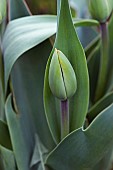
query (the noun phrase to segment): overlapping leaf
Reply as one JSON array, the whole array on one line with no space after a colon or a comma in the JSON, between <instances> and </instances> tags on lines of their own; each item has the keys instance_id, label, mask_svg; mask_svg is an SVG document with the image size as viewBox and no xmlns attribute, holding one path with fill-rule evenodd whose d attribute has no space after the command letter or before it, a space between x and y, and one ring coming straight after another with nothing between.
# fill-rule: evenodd
<instances>
[{"instance_id":1,"label":"overlapping leaf","mask_svg":"<svg viewBox=\"0 0 113 170\"><path fill-rule=\"evenodd\" d=\"M95 164L99 162L105 154L109 151L112 146L113 142L113 137L112 133L113 129L113 122L112 124L113 116L113 105L111 105L100 114L92 123L86 130L81 129L81 128L73 132L62 141L48 157L47 161L47 165L56 170L60 169L65 170L70 170L68 169L75 170L83 170L87 169L88 170L92 169Z\"/></svg>"},{"instance_id":2,"label":"overlapping leaf","mask_svg":"<svg viewBox=\"0 0 113 170\"><path fill-rule=\"evenodd\" d=\"M87 115L89 120L90 121L91 121L103 110L111 104L113 103L113 92L112 92L108 93L108 94L104 96L90 108Z\"/></svg>"},{"instance_id":3,"label":"overlapping leaf","mask_svg":"<svg viewBox=\"0 0 113 170\"><path fill-rule=\"evenodd\" d=\"M56 31L56 16L46 16L42 15L44 16L32 16L19 19L16 20L11 22L10 23L7 28L4 38L3 45L4 56L5 62L5 83L7 87L7 83L9 76L11 70L13 65L18 58L25 52L35 46L42 42L49 37L53 35ZM74 20L75 26L86 26L88 23L90 26L97 25L99 23L94 20Z\"/></svg>"},{"instance_id":4,"label":"overlapping leaf","mask_svg":"<svg viewBox=\"0 0 113 170\"><path fill-rule=\"evenodd\" d=\"M56 41L54 47L55 47L60 50L66 55L73 67L77 77L77 92L74 96L70 102L70 129L71 131L82 126L84 121L85 116L87 111L88 101L88 95L89 91L88 84L88 77L87 66L84 53L75 31L72 20L69 7L68 0L62 0L61 2L60 17L59 15L58 28L56 37ZM49 67L52 55L52 53L47 64L45 79L45 87L44 91L45 107L46 113L51 130L55 141L57 142L61 139L59 139L60 135L59 128L60 130L60 108L58 111L59 105L59 101L56 102L57 99L55 99L51 92L48 82L48 77Z\"/></svg>"},{"instance_id":5,"label":"overlapping leaf","mask_svg":"<svg viewBox=\"0 0 113 170\"><path fill-rule=\"evenodd\" d=\"M13 111L11 103L11 97L10 95L7 101L5 109L6 113L6 117L9 129L10 134L15 157L17 163L18 169L25 170L26 170L30 169L29 164L30 166L30 156L32 153L32 149L34 144L33 141L33 135L30 134L34 134L32 132L32 126L33 126L30 121L29 123L26 116L26 123L25 125L24 120L26 115L17 114ZM22 118L23 120L23 121L21 120ZM28 132L29 130L29 134Z\"/></svg>"},{"instance_id":6,"label":"overlapping leaf","mask_svg":"<svg viewBox=\"0 0 113 170\"><path fill-rule=\"evenodd\" d=\"M11 151L7 149L4 147L0 146L0 170L15 170L16 168L15 159L13 151Z\"/></svg>"},{"instance_id":7,"label":"overlapping leaf","mask_svg":"<svg viewBox=\"0 0 113 170\"><path fill-rule=\"evenodd\" d=\"M49 39L47 42L42 45L37 46L36 48L22 55L21 59L16 62L12 70L11 77L12 84L12 88L19 113L23 114L22 115L22 119L21 120L25 122L26 125L28 123L26 122L31 122L28 126L28 128L32 129L32 136L29 130L28 136L29 134L29 138L32 138L34 142L33 136L34 137L37 131L42 141L48 149L49 146L49 149L53 147L53 143L46 121L44 114L43 105L42 88L43 90L43 77L45 66L44 62L46 62L46 56L47 58L51 49L51 45L49 41ZM13 14L12 11L14 9L10 10L10 19L13 19L19 17L19 15L24 16L29 13L28 9L27 9L24 1L16 1L11 0L11 8L17 9L13 11ZM23 31L23 25L19 24L22 25L20 27L21 31ZM42 28L42 26L40 27L39 30L37 29L38 33ZM31 127L31 123L33 125L34 123L34 127ZM18 40L18 32L15 33L17 33L17 37L16 37ZM31 89L31 81L32 83L32 92ZM40 69L40 65L42 65L42 69ZM17 40L17 47L19 42ZM31 31L32 23L31 25L30 29ZM17 30L18 28L19 25L17 25ZM19 38L21 44L21 37L20 39ZM34 25L37 24L38 23L34 23ZM32 40L34 41L34 36ZM27 35L26 38L28 38ZM26 118L27 115L27 120ZM41 132L40 130L41 127ZM29 143L31 142L30 140Z\"/></svg>"},{"instance_id":8,"label":"overlapping leaf","mask_svg":"<svg viewBox=\"0 0 113 170\"><path fill-rule=\"evenodd\" d=\"M54 143L51 137L45 116L43 102L43 91L44 73L46 64L49 54L51 50L51 45L48 39L42 43L34 48L23 54L18 60L13 67L11 74L11 78L13 86L13 90L15 95L17 107L18 107L19 111L23 116L26 115L25 122L29 119L30 122L34 124L35 131L37 132L42 142L47 148L51 150L53 148L54 144Z\"/></svg>"},{"instance_id":9,"label":"overlapping leaf","mask_svg":"<svg viewBox=\"0 0 113 170\"><path fill-rule=\"evenodd\" d=\"M32 17L27 17L15 20L15 21L10 22L9 26L7 28L4 38L3 42L3 46L5 65L5 86L7 86L7 83L11 69L13 65L18 58L20 56L26 51L30 49L43 41L55 33L56 29L56 17L54 16L30 16Z\"/></svg>"}]
</instances>

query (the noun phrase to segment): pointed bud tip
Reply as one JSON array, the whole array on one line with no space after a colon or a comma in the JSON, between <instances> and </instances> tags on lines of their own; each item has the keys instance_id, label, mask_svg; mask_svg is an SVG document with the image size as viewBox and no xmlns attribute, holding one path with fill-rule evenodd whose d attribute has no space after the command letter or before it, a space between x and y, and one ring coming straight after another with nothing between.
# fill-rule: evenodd
<instances>
[{"instance_id":1,"label":"pointed bud tip","mask_svg":"<svg viewBox=\"0 0 113 170\"><path fill-rule=\"evenodd\" d=\"M50 65L49 74L49 85L52 92L54 96L60 99L61 100L65 100L71 97L75 94L77 88L77 84L76 77L74 70L72 67L72 66L66 56L59 50L55 49L55 50L52 57Z\"/></svg>"}]
</instances>

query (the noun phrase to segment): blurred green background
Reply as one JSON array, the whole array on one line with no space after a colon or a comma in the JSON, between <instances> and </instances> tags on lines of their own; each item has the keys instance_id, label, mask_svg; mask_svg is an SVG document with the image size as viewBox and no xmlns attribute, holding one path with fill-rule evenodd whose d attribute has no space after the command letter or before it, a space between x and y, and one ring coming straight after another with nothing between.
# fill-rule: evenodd
<instances>
[{"instance_id":1,"label":"blurred green background","mask_svg":"<svg viewBox=\"0 0 113 170\"><path fill-rule=\"evenodd\" d=\"M37 14L56 14L56 12L57 0L26 0L27 3L33 15L34 13L34 15Z\"/></svg>"}]
</instances>

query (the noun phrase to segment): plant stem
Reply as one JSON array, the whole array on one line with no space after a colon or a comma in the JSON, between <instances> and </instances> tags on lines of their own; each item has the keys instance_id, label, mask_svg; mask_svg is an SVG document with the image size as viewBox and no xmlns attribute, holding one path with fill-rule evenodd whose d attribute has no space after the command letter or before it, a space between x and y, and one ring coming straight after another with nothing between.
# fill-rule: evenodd
<instances>
[{"instance_id":1,"label":"plant stem","mask_svg":"<svg viewBox=\"0 0 113 170\"><path fill-rule=\"evenodd\" d=\"M100 24L101 36L101 53L100 66L99 75L97 85L96 93L95 97L95 101L96 101L101 98L101 97L103 94L105 90L106 84L108 67L109 55L109 44L108 31L108 27L107 23L102 23Z\"/></svg>"},{"instance_id":2,"label":"plant stem","mask_svg":"<svg viewBox=\"0 0 113 170\"><path fill-rule=\"evenodd\" d=\"M68 100L64 100L66 101L61 101L61 139L62 139L69 134L69 105Z\"/></svg>"}]
</instances>

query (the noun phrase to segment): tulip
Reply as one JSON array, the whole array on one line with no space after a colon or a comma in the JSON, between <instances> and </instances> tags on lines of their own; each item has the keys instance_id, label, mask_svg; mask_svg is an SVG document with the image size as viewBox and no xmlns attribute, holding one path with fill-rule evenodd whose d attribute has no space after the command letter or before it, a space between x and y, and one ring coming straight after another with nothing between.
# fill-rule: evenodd
<instances>
[{"instance_id":1,"label":"tulip","mask_svg":"<svg viewBox=\"0 0 113 170\"><path fill-rule=\"evenodd\" d=\"M113 0L89 0L89 9L91 14L94 19L96 19L101 23L106 22L106 21L109 17L110 16L113 9Z\"/></svg>"},{"instance_id":2,"label":"tulip","mask_svg":"<svg viewBox=\"0 0 113 170\"><path fill-rule=\"evenodd\" d=\"M74 95L76 91L77 87L77 83L76 76L74 70L66 56L60 51L56 49L55 50L52 57L50 65L49 76L49 82L50 88L54 96L58 98L63 101L64 100L68 99Z\"/></svg>"},{"instance_id":3,"label":"tulip","mask_svg":"<svg viewBox=\"0 0 113 170\"><path fill-rule=\"evenodd\" d=\"M75 72L71 64L65 55L60 51L56 49L55 50L52 57L50 65L49 74L49 85L52 92L54 96L60 99L61 107L61 139L62 139L69 134L69 104L68 99L72 97L75 93L77 89L77 82Z\"/></svg>"}]
</instances>

